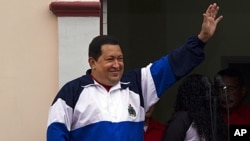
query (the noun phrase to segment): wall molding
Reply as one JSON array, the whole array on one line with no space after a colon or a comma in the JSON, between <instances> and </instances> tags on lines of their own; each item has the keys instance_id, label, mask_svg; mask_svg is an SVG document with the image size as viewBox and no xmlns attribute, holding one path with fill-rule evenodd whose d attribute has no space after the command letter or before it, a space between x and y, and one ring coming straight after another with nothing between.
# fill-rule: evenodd
<instances>
[{"instance_id":1,"label":"wall molding","mask_svg":"<svg viewBox=\"0 0 250 141\"><path fill-rule=\"evenodd\" d=\"M92 1L75 1L71 2L63 1L54 1L50 3L49 7L52 12L57 16L62 16L87 17L89 16L100 17L101 11L101 3L97 1L96 2Z\"/></svg>"}]
</instances>

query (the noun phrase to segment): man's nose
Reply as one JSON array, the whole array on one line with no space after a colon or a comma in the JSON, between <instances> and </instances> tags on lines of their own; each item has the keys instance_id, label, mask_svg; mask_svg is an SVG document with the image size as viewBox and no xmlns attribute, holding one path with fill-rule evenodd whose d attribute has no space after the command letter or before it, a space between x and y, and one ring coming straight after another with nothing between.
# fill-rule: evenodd
<instances>
[{"instance_id":1,"label":"man's nose","mask_svg":"<svg viewBox=\"0 0 250 141\"><path fill-rule=\"evenodd\" d=\"M113 67L117 67L115 68L119 67L119 62L116 58L113 62Z\"/></svg>"}]
</instances>

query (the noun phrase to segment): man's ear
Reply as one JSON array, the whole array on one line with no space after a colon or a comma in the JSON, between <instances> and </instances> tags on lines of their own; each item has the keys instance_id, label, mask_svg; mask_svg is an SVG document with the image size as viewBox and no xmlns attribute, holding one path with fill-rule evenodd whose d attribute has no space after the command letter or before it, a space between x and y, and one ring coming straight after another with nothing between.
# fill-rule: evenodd
<instances>
[{"instance_id":1,"label":"man's ear","mask_svg":"<svg viewBox=\"0 0 250 141\"><path fill-rule=\"evenodd\" d=\"M96 60L92 57L89 57L88 61L91 68L91 69L95 69L95 64Z\"/></svg>"},{"instance_id":2,"label":"man's ear","mask_svg":"<svg viewBox=\"0 0 250 141\"><path fill-rule=\"evenodd\" d=\"M241 96L244 97L246 96L244 95L246 95L248 91L248 87L245 85L241 87Z\"/></svg>"}]
</instances>

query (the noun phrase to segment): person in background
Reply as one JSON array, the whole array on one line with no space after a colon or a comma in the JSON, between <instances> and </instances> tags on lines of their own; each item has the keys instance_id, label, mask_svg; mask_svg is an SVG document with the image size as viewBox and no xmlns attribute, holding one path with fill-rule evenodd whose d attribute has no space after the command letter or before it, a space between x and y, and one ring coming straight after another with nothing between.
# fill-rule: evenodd
<instances>
[{"instance_id":1,"label":"person in background","mask_svg":"<svg viewBox=\"0 0 250 141\"><path fill-rule=\"evenodd\" d=\"M207 76L199 74L191 74L184 79L178 88L178 92L175 104L174 112L167 124L167 129L163 141L227 141L227 128L226 124L223 120L222 113L221 113L219 104L217 104L217 98L215 95L215 91L210 80Z\"/></svg>"},{"instance_id":2,"label":"person in background","mask_svg":"<svg viewBox=\"0 0 250 141\"><path fill-rule=\"evenodd\" d=\"M217 73L214 78L215 85L216 91L220 98L220 104L224 110L223 109L224 116L224 120L231 125L250 125L250 106L245 103L244 104L244 100L248 91L244 78L240 72L232 68L227 68L219 71Z\"/></svg>"},{"instance_id":3,"label":"person in background","mask_svg":"<svg viewBox=\"0 0 250 141\"><path fill-rule=\"evenodd\" d=\"M144 67L126 72L124 74L124 68L122 47L118 40L109 35L100 35L95 37L89 45L88 60L90 68L85 75L68 82L60 89L53 101L49 113L47 127L47 141L143 141L144 133L144 123L146 111L157 102L165 91L180 79L189 73L204 60L204 48L207 41L214 35L217 25L223 17L221 16L216 17L219 10L219 6L215 3L209 5L206 11L203 15L203 20L200 33L197 35L189 37L183 45L171 51L168 55L164 56Z\"/></svg>"},{"instance_id":4,"label":"person in background","mask_svg":"<svg viewBox=\"0 0 250 141\"><path fill-rule=\"evenodd\" d=\"M164 134L166 129L166 125L161 123L161 122L158 121L153 118L152 115L156 105L154 105L156 104L152 105L146 113L145 115L144 128L144 141L162 141L163 137Z\"/></svg>"}]
</instances>

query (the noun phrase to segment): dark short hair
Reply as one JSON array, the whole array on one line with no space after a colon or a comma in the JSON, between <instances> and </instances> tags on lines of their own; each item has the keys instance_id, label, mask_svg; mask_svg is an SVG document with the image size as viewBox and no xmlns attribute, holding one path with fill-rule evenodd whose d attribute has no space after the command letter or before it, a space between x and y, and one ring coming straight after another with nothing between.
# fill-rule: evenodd
<instances>
[{"instance_id":1,"label":"dark short hair","mask_svg":"<svg viewBox=\"0 0 250 141\"><path fill-rule=\"evenodd\" d=\"M237 70L233 68L226 68L221 70L217 73L217 77L218 75L222 77L225 76L231 77L235 77L239 80L238 81L239 86L241 86L245 85L245 81L243 76L242 73L241 73Z\"/></svg>"},{"instance_id":2,"label":"dark short hair","mask_svg":"<svg viewBox=\"0 0 250 141\"><path fill-rule=\"evenodd\" d=\"M102 45L108 44L115 45L119 45L121 47L120 43L119 43L118 39L115 38L115 37L108 35L100 35L98 36L97 36L94 38L93 39L90 43L89 46L89 50L88 55L89 57L93 57L96 60L100 57L102 53L101 50Z\"/></svg>"}]
</instances>

